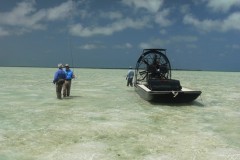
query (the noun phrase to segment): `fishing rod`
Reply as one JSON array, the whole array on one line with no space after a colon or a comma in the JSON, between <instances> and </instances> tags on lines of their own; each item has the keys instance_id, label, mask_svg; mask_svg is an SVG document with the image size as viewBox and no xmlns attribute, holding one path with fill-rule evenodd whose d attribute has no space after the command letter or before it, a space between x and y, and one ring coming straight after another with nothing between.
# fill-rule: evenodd
<instances>
[{"instance_id":1,"label":"fishing rod","mask_svg":"<svg viewBox=\"0 0 240 160\"><path fill-rule=\"evenodd\" d=\"M72 69L73 69L72 71L74 72L74 65L73 55L73 51L72 46L73 48L72 43L72 36L68 33L69 47L70 54L71 58ZM71 1L71 5L70 16L70 24L69 22L70 26L73 22L73 11L74 7L73 9L74 6L73 6L75 2L73 1Z\"/></svg>"},{"instance_id":2,"label":"fishing rod","mask_svg":"<svg viewBox=\"0 0 240 160\"><path fill-rule=\"evenodd\" d=\"M71 60L72 68L74 72L74 63L73 56L73 52L72 49L73 51L72 46L72 39L70 37L72 36L69 36L69 47Z\"/></svg>"}]
</instances>

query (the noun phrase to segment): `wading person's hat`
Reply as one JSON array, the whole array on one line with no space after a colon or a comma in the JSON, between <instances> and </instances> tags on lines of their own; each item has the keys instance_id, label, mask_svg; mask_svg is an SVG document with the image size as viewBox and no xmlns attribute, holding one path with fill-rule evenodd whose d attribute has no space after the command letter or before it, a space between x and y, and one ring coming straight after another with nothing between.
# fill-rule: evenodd
<instances>
[{"instance_id":1,"label":"wading person's hat","mask_svg":"<svg viewBox=\"0 0 240 160\"><path fill-rule=\"evenodd\" d=\"M63 66L60 62L60 64L58 64L58 68L63 68Z\"/></svg>"},{"instance_id":2,"label":"wading person's hat","mask_svg":"<svg viewBox=\"0 0 240 160\"><path fill-rule=\"evenodd\" d=\"M64 66L69 68L70 67L69 64L64 64L66 65Z\"/></svg>"}]
</instances>

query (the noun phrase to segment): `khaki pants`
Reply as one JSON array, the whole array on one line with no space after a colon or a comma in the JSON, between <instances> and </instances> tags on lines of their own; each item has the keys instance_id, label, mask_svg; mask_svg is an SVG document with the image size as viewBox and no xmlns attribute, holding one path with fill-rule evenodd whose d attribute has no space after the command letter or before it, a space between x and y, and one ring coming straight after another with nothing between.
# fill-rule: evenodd
<instances>
[{"instance_id":1,"label":"khaki pants","mask_svg":"<svg viewBox=\"0 0 240 160\"><path fill-rule=\"evenodd\" d=\"M64 84L56 84L56 94L58 99L61 99L61 93L63 85Z\"/></svg>"},{"instance_id":2,"label":"khaki pants","mask_svg":"<svg viewBox=\"0 0 240 160\"><path fill-rule=\"evenodd\" d=\"M71 82L71 80L65 80L65 82L63 86L63 95L64 97L69 96L70 96Z\"/></svg>"}]
</instances>

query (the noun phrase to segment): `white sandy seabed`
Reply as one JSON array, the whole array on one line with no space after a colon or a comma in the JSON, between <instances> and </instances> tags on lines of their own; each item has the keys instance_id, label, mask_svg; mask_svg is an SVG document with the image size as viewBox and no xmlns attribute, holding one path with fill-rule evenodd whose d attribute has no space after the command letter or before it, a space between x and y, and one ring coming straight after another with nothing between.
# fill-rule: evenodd
<instances>
[{"instance_id":1,"label":"white sandy seabed","mask_svg":"<svg viewBox=\"0 0 240 160\"><path fill-rule=\"evenodd\" d=\"M150 103L140 98L132 87L126 87L125 77L127 70L101 69L73 69L77 77L72 83L71 97L61 100L57 100L55 92L55 86L51 83L56 69L50 68L8 68L0 67L0 74L1 78L0 89L0 160L7 160L91 160L159 160L204 160L208 159L215 160L240 159L240 91L240 73L226 72L180 71L172 71L172 78L180 80L183 86L202 91L202 96L192 103L186 104L168 104Z\"/></svg>"}]
</instances>

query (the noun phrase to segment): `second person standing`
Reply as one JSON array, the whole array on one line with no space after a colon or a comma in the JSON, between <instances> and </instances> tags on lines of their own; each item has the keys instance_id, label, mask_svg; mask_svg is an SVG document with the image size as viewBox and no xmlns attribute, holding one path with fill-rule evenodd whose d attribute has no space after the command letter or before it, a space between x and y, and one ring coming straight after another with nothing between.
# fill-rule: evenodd
<instances>
[{"instance_id":1,"label":"second person standing","mask_svg":"<svg viewBox=\"0 0 240 160\"><path fill-rule=\"evenodd\" d=\"M71 70L69 65L67 63L65 66L65 71L64 69L66 76L65 82L63 86L63 97L70 96L71 84L72 79L76 77L75 76L72 70Z\"/></svg>"}]
</instances>

